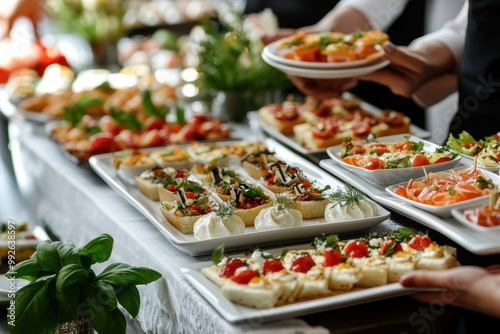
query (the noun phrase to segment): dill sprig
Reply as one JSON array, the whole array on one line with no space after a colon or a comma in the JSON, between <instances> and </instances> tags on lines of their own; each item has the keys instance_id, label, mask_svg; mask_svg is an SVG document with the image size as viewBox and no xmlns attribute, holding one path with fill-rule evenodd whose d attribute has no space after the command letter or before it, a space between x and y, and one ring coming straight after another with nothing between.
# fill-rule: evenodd
<instances>
[{"instance_id":1,"label":"dill sprig","mask_svg":"<svg viewBox=\"0 0 500 334\"><path fill-rule=\"evenodd\" d=\"M235 208L231 203L232 202L223 202L219 204L218 208L214 210L217 216L224 217L229 217L233 215Z\"/></svg>"},{"instance_id":2,"label":"dill sprig","mask_svg":"<svg viewBox=\"0 0 500 334\"><path fill-rule=\"evenodd\" d=\"M335 202L335 205L339 205L342 207L354 204L359 204L360 200L364 198L364 194L362 192L355 188L350 184L346 183L344 188L339 188L335 191L329 194L328 198L331 202Z\"/></svg>"},{"instance_id":3,"label":"dill sprig","mask_svg":"<svg viewBox=\"0 0 500 334\"><path fill-rule=\"evenodd\" d=\"M276 197L274 204L277 208L279 211L291 208L292 204L292 199L289 197L283 194L277 194Z\"/></svg>"}]
</instances>

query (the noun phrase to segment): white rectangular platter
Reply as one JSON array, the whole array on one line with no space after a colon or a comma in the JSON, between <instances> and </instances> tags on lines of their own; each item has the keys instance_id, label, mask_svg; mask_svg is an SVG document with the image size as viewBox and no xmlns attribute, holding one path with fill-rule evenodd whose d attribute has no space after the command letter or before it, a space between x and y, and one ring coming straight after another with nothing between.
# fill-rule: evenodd
<instances>
[{"instance_id":1,"label":"white rectangular platter","mask_svg":"<svg viewBox=\"0 0 500 334\"><path fill-rule=\"evenodd\" d=\"M500 230L492 231L489 233L483 233L475 231L460 223L454 217L446 218L440 217L420 209L401 200L396 199L387 193L384 186L378 184L364 178L360 178L331 159L325 159L320 162L320 166L342 180L350 183L378 203L385 206L426 226L433 229L449 238L471 252L480 255L486 255L500 253ZM468 161L464 159L455 167L457 168L469 165ZM496 178L495 184L498 184L498 175L490 173L490 175Z\"/></svg>"},{"instance_id":2,"label":"white rectangular platter","mask_svg":"<svg viewBox=\"0 0 500 334\"><path fill-rule=\"evenodd\" d=\"M399 283L393 283L382 286L349 291L330 296L290 304L268 309L256 309L244 306L234 303L229 300L221 293L220 288L204 276L201 272L202 268L211 266L213 262L199 262L184 266L180 268L187 279L200 294L228 321L232 323L237 323L254 319L265 322L289 318L339 308L349 307L355 305L393 297L415 293L416 289L402 287ZM302 245L288 248L291 249L309 248L310 245Z\"/></svg>"},{"instance_id":3,"label":"white rectangular platter","mask_svg":"<svg viewBox=\"0 0 500 334\"><path fill-rule=\"evenodd\" d=\"M323 219L317 219L305 220L303 226L266 231L256 231L254 227L246 227L244 234L230 237L223 237L200 241L196 240L192 234L184 234L166 221L159 208L159 203L151 200L141 193L137 187L124 181L119 177L111 162L112 154L104 154L91 157L89 163L92 168L109 186L115 190L137 209L175 246L193 256L209 254L223 242L227 250L247 249L257 245L261 247L278 243L303 241L325 233L330 234L349 233L364 230L382 222L390 217L390 213L382 207L378 205L379 215L374 217L352 221L333 223L328 223ZM329 185L334 189L344 184L315 165L298 156L272 139L268 139L265 143L271 151L275 152L278 158L302 169L304 173L312 181L316 181L318 185L322 187ZM156 148L144 150L150 152ZM223 144L228 142L219 142Z\"/></svg>"},{"instance_id":4,"label":"white rectangular platter","mask_svg":"<svg viewBox=\"0 0 500 334\"><path fill-rule=\"evenodd\" d=\"M296 151L303 154L309 154L322 153L326 152L326 148L318 149L308 149L304 147L292 136L288 136L284 135L275 129L261 121L258 112L251 112L247 114L251 120L256 122L263 131L268 135L291 148ZM429 138L432 134L428 131L414 125L410 125L410 130L411 134L417 137L424 139ZM375 115L380 115L383 111L370 104L360 100L360 104L363 109ZM346 98L354 98L353 94L345 93L344 96Z\"/></svg>"}]
</instances>

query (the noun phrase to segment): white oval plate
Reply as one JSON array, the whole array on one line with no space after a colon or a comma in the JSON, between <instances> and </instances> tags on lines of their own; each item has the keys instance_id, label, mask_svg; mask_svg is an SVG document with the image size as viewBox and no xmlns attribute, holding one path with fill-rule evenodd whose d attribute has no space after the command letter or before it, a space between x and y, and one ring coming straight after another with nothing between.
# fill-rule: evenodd
<instances>
[{"instance_id":1,"label":"white oval plate","mask_svg":"<svg viewBox=\"0 0 500 334\"><path fill-rule=\"evenodd\" d=\"M327 149L327 153L332 159L336 163L355 174L361 177L372 181L382 185L389 185L409 180L409 179L424 176L424 169L421 167L415 167L391 169L387 169L369 170L364 168L351 165L346 163L340 159L341 145L337 145ZM409 134L402 134L383 137L376 139L380 142L385 143L398 142L407 138L412 141L424 143L424 150L433 152L439 145L435 144ZM436 172L452 168L462 159L459 155L453 160L437 164L434 164L425 166L425 172ZM366 140L360 142L364 144Z\"/></svg>"},{"instance_id":2,"label":"white oval plate","mask_svg":"<svg viewBox=\"0 0 500 334\"><path fill-rule=\"evenodd\" d=\"M349 68L362 67L367 66L381 59L385 54L382 48L380 48L380 51L368 57L370 58L351 61L341 62L312 62L302 61L284 58L284 54L289 50L285 49L278 49L276 45L280 42L279 40L269 44L265 46L262 53L266 55L269 59L273 61L287 66L304 68L311 69L342 69Z\"/></svg>"},{"instance_id":3,"label":"white oval plate","mask_svg":"<svg viewBox=\"0 0 500 334\"><path fill-rule=\"evenodd\" d=\"M279 63L271 59L264 53L262 55L263 60L270 65L287 74L305 78L320 79L339 79L355 77L371 73L390 64L390 60L383 59L368 66L351 68L329 69L316 69L304 68L289 66Z\"/></svg>"}]
</instances>

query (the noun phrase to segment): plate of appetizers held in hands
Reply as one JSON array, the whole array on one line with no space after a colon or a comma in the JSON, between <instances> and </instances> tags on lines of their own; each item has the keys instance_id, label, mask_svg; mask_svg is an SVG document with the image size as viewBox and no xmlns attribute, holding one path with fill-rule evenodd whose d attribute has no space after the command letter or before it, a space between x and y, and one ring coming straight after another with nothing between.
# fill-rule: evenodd
<instances>
[{"instance_id":1,"label":"plate of appetizers held in hands","mask_svg":"<svg viewBox=\"0 0 500 334\"><path fill-rule=\"evenodd\" d=\"M238 141L231 141L211 143L197 143L145 149L133 152L121 152L98 155L90 158L89 163L99 176L140 211L178 248L192 255L208 254L222 242L230 250L243 249L255 244L270 245L279 242L292 242L323 233L349 233L366 229L382 222L390 217L389 212L369 199L356 189L339 181L313 164L301 158L269 138L265 143ZM169 158L170 154L178 156L177 164ZM185 152L180 155L178 148Z\"/></svg>"}]
</instances>

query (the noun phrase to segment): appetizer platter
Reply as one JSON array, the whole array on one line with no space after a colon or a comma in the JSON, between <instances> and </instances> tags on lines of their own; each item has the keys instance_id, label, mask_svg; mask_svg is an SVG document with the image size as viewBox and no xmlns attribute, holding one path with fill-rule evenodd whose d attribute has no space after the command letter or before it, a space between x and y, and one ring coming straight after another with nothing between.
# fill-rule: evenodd
<instances>
[{"instance_id":1,"label":"appetizer platter","mask_svg":"<svg viewBox=\"0 0 500 334\"><path fill-rule=\"evenodd\" d=\"M267 322L281 318L306 314L334 308L346 307L375 300L413 293L418 290L403 288L398 282L400 277L410 271L419 269L442 270L458 266L456 249L450 246L436 244L428 235L413 231L407 228L402 228L397 230L380 234L370 234L363 237L339 241L338 235L317 236L310 245L299 245L284 249L263 250L257 247L245 254L230 255L224 254L224 246L219 246L212 254L212 261L185 266L181 268L190 283L229 321L234 323L257 318Z\"/></svg>"},{"instance_id":2,"label":"appetizer platter","mask_svg":"<svg viewBox=\"0 0 500 334\"><path fill-rule=\"evenodd\" d=\"M137 178L145 177L145 181L154 180L156 173L150 167L156 163L145 157L133 157L132 160L142 165L142 172L126 166L122 161L118 170L113 162L117 154L109 153L90 157L89 164L99 176L150 220L174 246L192 255L200 255L209 253L223 242L227 249L244 249L256 244L265 246L281 242L289 242L303 239L323 233L349 233L366 229L376 225L387 219L390 215L388 211L368 200L360 214L346 213L348 219L333 221L335 214L330 217L325 217L325 212L330 196L333 201L336 195L339 201L351 196L358 202L363 196L358 192L346 196L343 192L346 186L315 165L299 157L270 138L264 143L268 151L275 152L277 161L266 160L276 166L276 174L270 174L265 178L252 178L249 173L262 169L262 163L255 159L250 159L251 154L227 161L222 157L217 158L217 164L221 164L212 175L227 174L233 173L231 178L224 177L221 182L204 182L207 174L205 168L200 168L199 162L207 163L207 153L215 157L218 151L209 149L203 144L192 144L180 145L194 158L195 164L188 172L197 185L189 184L189 179L183 180L176 176L172 182L164 179L160 186L152 181L153 190L162 187L174 193L176 201L155 201L149 192L139 188ZM234 192L243 186L245 190L237 196L237 207L230 213L231 217L239 216L243 221L242 229L240 221L232 223L231 228L221 228L227 221L217 221L217 216L230 216L222 205L225 191ZM259 224L257 216L264 211L271 216L282 216L293 210L300 211L301 221L295 226L277 223L270 223L265 219ZM278 199L284 194L276 193L266 187L267 182L286 187L290 181L294 186L289 186L290 196L295 199L292 203ZM231 140L211 144L221 147L231 147L239 145L241 141ZM279 161L288 161L299 169L302 177L295 177L290 166L280 165ZM217 210L211 209L208 202L214 201L219 205ZM162 148L149 148L142 151L151 153ZM246 196L253 196L253 200L247 202ZM284 177L280 182L278 176L283 172ZM372 209L372 215L364 214ZM168 173L167 168L162 171ZM261 202L265 198L269 199Z\"/></svg>"},{"instance_id":3,"label":"appetizer platter","mask_svg":"<svg viewBox=\"0 0 500 334\"><path fill-rule=\"evenodd\" d=\"M301 32L274 42L266 46L262 53L263 60L272 66L288 74L311 78L336 79L353 77L366 74L386 66L391 62L383 58L384 52L381 45L389 39L388 35L378 30L372 30L364 32L359 31L348 34L337 32L307 33Z\"/></svg>"},{"instance_id":4,"label":"appetizer platter","mask_svg":"<svg viewBox=\"0 0 500 334\"><path fill-rule=\"evenodd\" d=\"M351 170L340 164L332 159L325 159L320 162L320 166L340 179L350 183L378 203L433 229L453 240L471 252L476 254L483 255L492 254L500 252L500 243L498 242L500 235L500 230L483 233L466 226L459 222L453 217L449 217L449 213L456 207L444 205L442 208L435 207L430 211L423 210L422 207L417 207L416 202L409 204L407 199L398 198L388 192L385 185L382 185L367 178L353 177ZM487 178L488 183L492 186L496 186L500 185L500 175L481 169L476 169ZM468 169L472 172L474 169L473 163L463 158L454 168L458 170L464 169ZM449 195L455 191L449 190ZM393 189L390 185L388 189Z\"/></svg>"},{"instance_id":5,"label":"appetizer platter","mask_svg":"<svg viewBox=\"0 0 500 334\"><path fill-rule=\"evenodd\" d=\"M371 133L375 133L378 137L396 134L410 133L420 138L429 138L431 133L412 124L410 120L401 113L392 111L383 111L357 98L351 94L346 93L340 98L335 98L318 101L308 96L304 102L286 101L282 103L268 105L255 112L250 113L249 117L256 122L263 131L268 135L298 152L304 154L324 153L328 147L341 144L345 138L364 139Z\"/></svg>"},{"instance_id":6,"label":"appetizer platter","mask_svg":"<svg viewBox=\"0 0 500 334\"><path fill-rule=\"evenodd\" d=\"M447 140L446 145L457 152L463 157L472 161L476 156L478 166L489 171L500 171L500 134L496 134L480 139L476 139L465 130L456 137L450 134Z\"/></svg>"},{"instance_id":7,"label":"appetizer platter","mask_svg":"<svg viewBox=\"0 0 500 334\"><path fill-rule=\"evenodd\" d=\"M390 185L424 175L423 165L427 172L439 171L454 167L462 158L443 147L409 134L401 134L377 138L373 136L367 140L358 141L347 139L341 144L327 148L327 153L335 162L345 167L358 176L369 179L382 185Z\"/></svg>"}]
</instances>

